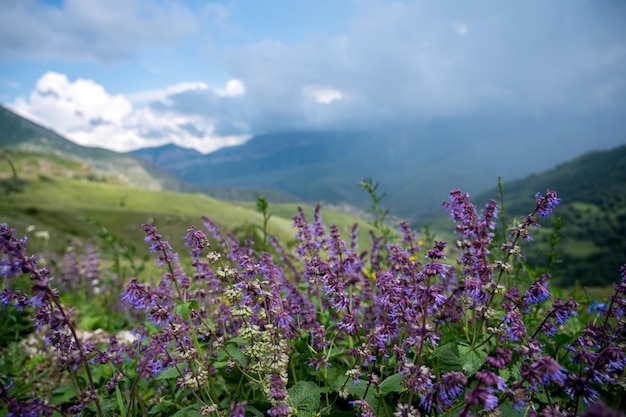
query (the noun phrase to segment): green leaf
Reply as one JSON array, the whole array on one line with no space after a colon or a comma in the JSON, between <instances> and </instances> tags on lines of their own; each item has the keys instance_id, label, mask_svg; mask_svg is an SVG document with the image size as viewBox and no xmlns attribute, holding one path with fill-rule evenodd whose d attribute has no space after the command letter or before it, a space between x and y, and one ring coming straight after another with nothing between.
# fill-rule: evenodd
<instances>
[{"instance_id":1,"label":"green leaf","mask_svg":"<svg viewBox=\"0 0 626 417\"><path fill-rule=\"evenodd\" d=\"M514 408L512 404L509 403L499 404L498 408L502 414L502 417L519 417L524 416L526 415L528 410L524 409L523 411L519 411Z\"/></svg>"},{"instance_id":2,"label":"green leaf","mask_svg":"<svg viewBox=\"0 0 626 417\"><path fill-rule=\"evenodd\" d=\"M404 389L403 382L405 375L395 374L384 379L381 383L379 387L379 391L380 395L386 395L392 392L402 392Z\"/></svg>"},{"instance_id":3,"label":"green leaf","mask_svg":"<svg viewBox=\"0 0 626 417\"><path fill-rule=\"evenodd\" d=\"M116 393L116 397L121 414L121 417L126 417L126 408L124 405L123 397L119 388L120 387L116 385L115 389Z\"/></svg>"},{"instance_id":4,"label":"green leaf","mask_svg":"<svg viewBox=\"0 0 626 417\"><path fill-rule=\"evenodd\" d=\"M181 304L177 305L173 310L173 313L177 313L178 314L182 317L186 319L190 319L190 311L193 310L199 310L199 305L197 301L198 300L191 300Z\"/></svg>"},{"instance_id":5,"label":"green leaf","mask_svg":"<svg viewBox=\"0 0 626 417\"><path fill-rule=\"evenodd\" d=\"M245 341L243 338L239 337L233 337L225 342L227 345L232 344L239 346L245 343Z\"/></svg>"},{"instance_id":6,"label":"green leaf","mask_svg":"<svg viewBox=\"0 0 626 417\"><path fill-rule=\"evenodd\" d=\"M475 374L482 366L485 362L487 357L487 353L483 350L473 350L469 345L460 344L458 347L459 355L462 366L462 370L466 375L470 376Z\"/></svg>"},{"instance_id":7,"label":"green leaf","mask_svg":"<svg viewBox=\"0 0 626 417\"><path fill-rule=\"evenodd\" d=\"M439 369L441 373L445 373L453 371L459 371L463 368L458 349L456 343L447 343L438 347L433 351L432 356L434 358L438 361Z\"/></svg>"},{"instance_id":8,"label":"green leaf","mask_svg":"<svg viewBox=\"0 0 626 417\"><path fill-rule=\"evenodd\" d=\"M228 344L225 348L225 349L229 356L230 357L234 358L239 364L243 365L246 361L246 357L244 353L237 346L230 344Z\"/></svg>"},{"instance_id":9,"label":"green leaf","mask_svg":"<svg viewBox=\"0 0 626 417\"><path fill-rule=\"evenodd\" d=\"M377 413L379 405L379 397L374 387L370 387L366 394L367 385L367 381L363 380L358 384L354 384L351 378L346 384L346 388L351 396L361 399L365 396L364 398L376 413ZM339 382L335 390L339 391L339 390L343 384L344 383Z\"/></svg>"},{"instance_id":10,"label":"green leaf","mask_svg":"<svg viewBox=\"0 0 626 417\"><path fill-rule=\"evenodd\" d=\"M76 393L72 384L69 384L58 388L53 391L53 396L51 400L52 404L60 405L71 400L76 397Z\"/></svg>"},{"instance_id":11,"label":"green leaf","mask_svg":"<svg viewBox=\"0 0 626 417\"><path fill-rule=\"evenodd\" d=\"M100 406L104 417L112 417L114 414L114 409L117 404L117 400L112 398L105 398L100 400ZM98 415L95 403L90 403L86 408L91 411L94 415Z\"/></svg>"},{"instance_id":12,"label":"green leaf","mask_svg":"<svg viewBox=\"0 0 626 417\"><path fill-rule=\"evenodd\" d=\"M318 412L320 405L320 397L321 393L319 387L311 381L300 381L287 390L293 407L297 409L297 415L300 417L313 417Z\"/></svg>"},{"instance_id":13,"label":"green leaf","mask_svg":"<svg viewBox=\"0 0 626 417\"><path fill-rule=\"evenodd\" d=\"M202 416L198 411L201 407L197 404L192 404L192 405L185 407L178 411L170 417L202 417Z\"/></svg>"},{"instance_id":14,"label":"green leaf","mask_svg":"<svg viewBox=\"0 0 626 417\"><path fill-rule=\"evenodd\" d=\"M163 380L172 379L176 378L180 376L180 372L174 367L171 367L166 369L159 372L154 379L157 380Z\"/></svg>"},{"instance_id":15,"label":"green leaf","mask_svg":"<svg viewBox=\"0 0 626 417\"><path fill-rule=\"evenodd\" d=\"M251 414L255 417L265 417L265 415L255 407L251 405L246 405L244 408L246 412L246 415Z\"/></svg>"},{"instance_id":16,"label":"green leaf","mask_svg":"<svg viewBox=\"0 0 626 417\"><path fill-rule=\"evenodd\" d=\"M499 372L498 371L500 378L501 376L506 383L509 380L510 376L511 375L509 370L505 368L506 369L500 369Z\"/></svg>"}]
</instances>

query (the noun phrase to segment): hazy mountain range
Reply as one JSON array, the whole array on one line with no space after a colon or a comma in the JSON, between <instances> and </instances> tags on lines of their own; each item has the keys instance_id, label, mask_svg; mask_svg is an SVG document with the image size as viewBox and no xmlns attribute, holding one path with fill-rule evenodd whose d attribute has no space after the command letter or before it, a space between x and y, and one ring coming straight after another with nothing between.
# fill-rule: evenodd
<instances>
[{"instance_id":1,"label":"hazy mountain range","mask_svg":"<svg viewBox=\"0 0 626 417\"><path fill-rule=\"evenodd\" d=\"M553 267L559 283L570 285L577 281L594 285L613 282L626 258L626 144L602 151L582 152L566 160L559 160L585 145L584 141L575 142L587 134L583 127L555 157L555 147L545 146L546 136L525 140L511 153L499 151L497 136L507 124L488 127L461 122L447 126L434 123L428 129L422 125L421 141L417 141L413 130L398 131L392 140L374 133L289 133L255 137L246 144L205 155L170 145L133 152L139 157L77 145L59 135L0 107L0 146L21 155L29 151L48 164L58 165L62 172L74 171L74 177L94 172L122 183L116 189L116 207L102 209L116 212L130 209L131 199L138 192L123 185L159 190L198 191L200 186L209 194L219 194L230 199L255 199L262 187L271 204L280 199L321 200L367 206L367 195L357 184L368 175L381 182L381 191L389 193L382 206L392 208L401 207L396 213L408 213L417 228L425 217L438 230L451 230L452 226L440 206L451 188L458 187L473 194L473 201L479 205L497 196L497 174L504 177L504 213L509 224L515 217L528 213L534 207L534 194L549 188L556 190L563 201L553 217L562 216L564 220L559 247L560 261ZM528 255L534 264L541 265L546 259L545 234L528 246ZM83 187L80 193L94 200L106 198L98 196L98 182L64 183L68 194L73 187ZM62 223L76 216L68 211L77 203L65 198L66 209L57 207L54 215ZM20 218L45 213L51 203L43 202L42 207L26 205ZM227 204L224 209L235 227L240 213ZM148 200L132 203L144 210L155 209ZM482 141L464 141L462 132L471 137L483 137ZM599 132L597 136L605 138L597 147L608 146L607 137ZM57 156L74 160L73 164L56 160ZM550 227L543 227L534 233L550 233ZM191 185L166 170L176 173L196 186ZM514 132L512 136L524 137L524 133ZM433 214L420 216L418 210ZM268 187L279 190L269 194ZM508 178L523 177L513 182ZM56 201L58 196L45 197ZM121 216L126 221L130 213Z\"/></svg>"},{"instance_id":2,"label":"hazy mountain range","mask_svg":"<svg viewBox=\"0 0 626 417\"><path fill-rule=\"evenodd\" d=\"M460 188L473 194L479 193L496 185L498 176L508 181L546 170L591 150L606 149L626 143L626 138L621 131L603 130L601 117L546 117L497 119L459 118L432 121L399 128L364 132L353 131L331 132L294 132L260 135L239 146L222 149L206 155L171 145L134 151L132 155L141 157L175 174L185 181L201 188L232 188L274 189L305 201L323 201L333 203L346 203L363 208L368 206L368 197L357 184L367 176L380 183L380 190L387 193L385 203L395 214L414 220L425 219L439 212L440 203L452 188Z\"/></svg>"}]
</instances>

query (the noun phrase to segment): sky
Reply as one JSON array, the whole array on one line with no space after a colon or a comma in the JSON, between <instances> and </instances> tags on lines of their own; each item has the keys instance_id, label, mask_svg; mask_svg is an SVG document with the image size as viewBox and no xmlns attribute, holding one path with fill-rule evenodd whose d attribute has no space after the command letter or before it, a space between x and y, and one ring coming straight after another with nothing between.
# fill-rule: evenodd
<instances>
[{"instance_id":1,"label":"sky","mask_svg":"<svg viewBox=\"0 0 626 417\"><path fill-rule=\"evenodd\" d=\"M242 143L255 135L282 131L366 129L410 124L440 118L483 116L531 117L608 115L617 121L626 111L626 0L539 0L517 1L485 0L374 1L370 0L234 0L230 1L172 0L1 0L0 5L0 104L60 133L79 144L123 151L171 143L205 152Z\"/></svg>"}]
</instances>

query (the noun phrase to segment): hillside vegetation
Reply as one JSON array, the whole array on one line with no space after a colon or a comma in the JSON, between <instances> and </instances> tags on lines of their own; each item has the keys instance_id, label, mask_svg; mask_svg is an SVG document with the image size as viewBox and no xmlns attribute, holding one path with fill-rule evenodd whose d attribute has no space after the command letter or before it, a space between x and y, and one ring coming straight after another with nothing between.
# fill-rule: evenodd
<instances>
[{"instance_id":1,"label":"hillside vegetation","mask_svg":"<svg viewBox=\"0 0 626 417\"><path fill-rule=\"evenodd\" d=\"M55 132L18 115L0 105L0 147L26 152L43 154L49 157L56 155L71 159L90 166L93 170L94 175L114 177L127 185L156 190L185 191L193 191L194 187L182 181L170 173L141 159L108 150L77 145Z\"/></svg>"},{"instance_id":2,"label":"hillside vegetation","mask_svg":"<svg viewBox=\"0 0 626 417\"><path fill-rule=\"evenodd\" d=\"M76 240L95 243L95 224L106 228L111 234L136 247L141 256L148 257L148 246L143 243L144 234L140 225L148 222L158 227L161 234L179 251L187 251L182 244L183 233L192 223L201 227L201 216L205 215L225 230L236 231L242 238L253 229L252 225L262 224L262 217L254 207L217 200L204 194L149 190L129 186L115 177L96 176L90 166L65 157L12 151L8 159L0 159L0 181L4 186L14 180L9 160L18 172L19 190L4 187L0 192L4 195L0 200L0 222L9 224L23 234L29 226L33 231L31 243L36 250L62 252ZM291 205L290 210L278 209L279 213L274 213L269 223L269 232L285 242L294 241L291 216L296 213L296 205ZM330 221L336 223L347 238L351 226L355 219L353 215L325 210L323 214ZM367 241L365 226L361 238L364 245ZM311 207L305 207L305 211L311 213ZM270 213L275 211L270 205ZM45 234L36 234L37 230Z\"/></svg>"},{"instance_id":3,"label":"hillside vegetation","mask_svg":"<svg viewBox=\"0 0 626 417\"><path fill-rule=\"evenodd\" d=\"M561 239L557 246L557 263L552 267L557 282L564 285L573 285L576 281L588 285L605 285L614 281L614 277L626 256L626 169L626 145L611 150L592 152L560 165L549 171L520 180L505 183L503 189L506 215L511 222L516 217L527 213L527 208L534 203L533 195L548 188L557 191L562 202L548 226L539 231L545 235L552 233L555 219L562 217L562 226L559 234ZM540 265L547 266L549 249L545 243L529 245L528 257L531 262ZM479 196L478 201L486 202L490 198L497 198L499 190L493 189Z\"/></svg>"}]
</instances>

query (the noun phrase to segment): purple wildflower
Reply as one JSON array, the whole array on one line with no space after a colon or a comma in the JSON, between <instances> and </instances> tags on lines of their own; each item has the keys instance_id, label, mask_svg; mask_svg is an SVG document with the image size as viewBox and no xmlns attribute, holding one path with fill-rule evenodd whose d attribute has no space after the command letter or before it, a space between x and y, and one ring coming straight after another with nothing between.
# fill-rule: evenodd
<instances>
[{"instance_id":1,"label":"purple wildflower","mask_svg":"<svg viewBox=\"0 0 626 417\"><path fill-rule=\"evenodd\" d=\"M481 386L477 386L468 392L465 396L466 401L469 406L482 406L486 410L491 410L495 409L498 405L498 397L494 393L494 389L486 387Z\"/></svg>"},{"instance_id":2,"label":"purple wildflower","mask_svg":"<svg viewBox=\"0 0 626 417\"><path fill-rule=\"evenodd\" d=\"M233 401L230 405L230 412L229 416L232 417L244 417L246 416L245 407L247 405L247 401L243 401L239 403L237 403Z\"/></svg>"},{"instance_id":3,"label":"purple wildflower","mask_svg":"<svg viewBox=\"0 0 626 417\"><path fill-rule=\"evenodd\" d=\"M269 409L266 413L272 417L287 417L293 414L292 410L288 405L284 404L277 404Z\"/></svg>"},{"instance_id":4,"label":"purple wildflower","mask_svg":"<svg viewBox=\"0 0 626 417\"><path fill-rule=\"evenodd\" d=\"M512 349L507 348L496 347L496 356L490 356L486 358L486 362L497 369L504 369L512 359Z\"/></svg>"},{"instance_id":5,"label":"purple wildflower","mask_svg":"<svg viewBox=\"0 0 626 417\"><path fill-rule=\"evenodd\" d=\"M538 304L548 299L551 295L547 288L547 283L550 276L549 274L543 274L532 284L525 294L525 298L528 304Z\"/></svg>"},{"instance_id":6,"label":"purple wildflower","mask_svg":"<svg viewBox=\"0 0 626 417\"><path fill-rule=\"evenodd\" d=\"M431 390L425 393L425 394L420 401L420 405L430 412L433 406L439 411L449 408L458 397L463 393L465 384L467 383L467 377L461 372L453 371L444 374L441 376L441 380L434 384Z\"/></svg>"},{"instance_id":7,"label":"purple wildflower","mask_svg":"<svg viewBox=\"0 0 626 417\"><path fill-rule=\"evenodd\" d=\"M559 385L563 385L566 377L564 368L560 366L556 360L549 356L538 356L532 363L526 362L523 363L520 369L520 375L524 380L528 382L533 389L536 389L538 385L546 386L553 382Z\"/></svg>"},{"instance_id":8,"label":"purple wildflower","mask_svg":"<svg viewBox=\"0 0 626 417\"><path fill-rule=\"evenodd\" d=\"M535 196L536 202L536 207L540 215L544 217L548 217L552 212L553 208L559 205L561 200L553 190L547 189L546 191L546 195L542 196L538 191Z\"/></svg>"},{"instance_id":9,"label":"purple wildflower","mask_svg":"<svg viewBox=\"0 0 626 417\"><path fill-rule=\"evenodd\" d=\"M599 401L592 404L585 412L580 415L580 417L626 417L623 413L617 410L613 409L602 402Z\"/></svg>"},{"instance_id":10,"label":"purple wildflower","mask_svg":"<svg viewBox=\"0 0 626 417\"><path fill-rule=\"evenodd\" d=\"M476 373L476 377L479 382L485 386L496 387L498 391L504 391L506 387L506 384L503 378L490 371L481 370Z\"/></svg>"}]
</instances>

